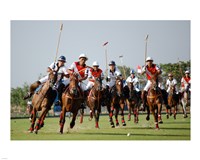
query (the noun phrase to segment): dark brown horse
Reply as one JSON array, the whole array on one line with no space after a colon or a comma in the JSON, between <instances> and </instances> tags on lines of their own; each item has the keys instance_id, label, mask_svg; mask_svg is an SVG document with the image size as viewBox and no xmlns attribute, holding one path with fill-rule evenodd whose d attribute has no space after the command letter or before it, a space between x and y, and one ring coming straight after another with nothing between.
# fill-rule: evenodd
<instances>
[{"instance_id":1,"label":"dark brown horse","mask_svg":"<svg viewBox=\"0 0 200 160\"><path fill-rule=\"evenodd\" d=\"M153 115L156 128L157 129L159 129L158 122L161 123L163 123L161 116L162 102L163 101L162 94L161 90L157 87L156 81L152 79L152 84L149 90L148 89L147 97L147 101L149 108L147 108L147 114L148 114L146 119L151 119L149 118L150 116L150 110L152 114Z\"/></svg>"},{"instance_id":2,"label":"dark brown horse","mask_svg":"<svg viewBox=\"0 0 200 160\"><path fill-rule=\"evenodd\" d=\"M57 78L57 73L52 71L51 73L50 71L47 82L45 82L41 89L38 92L34 93L32 101L33 108L31 118L32 116L31 123L30 132L33 132L33 129L36 134L37 134L39 129L44 126L44 120L46 116L46 115L51 108L52 105L55 99L57 94L55 89L53 87L56 82ZM36 115L38 111L41 111L41 113L37 123L35 127L35 130L34 127L36 119Z\"/></svg>"},{"instance_id":3,"label":"dark brown horse","mask_svg":"<svg viewBox=\"0 0 200 160\"><path fill-rule=\"evenodd\" d=\"M124 112L125 102L125 98L123 94L123 79L120 77L116 77L116 80L115 85L111 90L111 99L110 108L110 112L109 114L111 127L114 128L115 126L112 118L113 114L114 109L115 110L115 114L116 126L120 126L119 125L118 119L119 109L121 109L121 115L122 125L125 126L126 126L126 124L124 118Z\"/></svg>"},{"instance_id":4,"label":"dark brown horse","mask_svg":"<svg viewBox=\"0 0 200 160\"><path fill-rule=\"evenodd\" d=\"M94 115L95 119L95 127L98 128L99 128L99 116L101 112L101 104L103 91L102 84L102 80L100 76L99 78L95 78L94 85L89 94L87 98L87 105L90 109L91 113L91 119Z\"/></svg>"},{"instance_id":5,"label":"dark brown horse","mask_svg":"<svg viewBox=\"0 0 200 160\"><path fill-rule=\"evenodd\" d=\"M166 107L166 116L168 120L169 116L169 111L170 109L170 117L172 114L172 110L171 112L173 106L174 108L173 112L174 118L175 120L176 118L177 110L179 102L179 97L175 92L175 87L173 86L171 86L169 91L168 94L168 106L171 108L169 109Z\"/></svg>"},{"instance_id":6,"label":"dark brown horse","mask_svg":"<svg viewBox=\"0 0 200 160\"><path fill-rule=\"evenodd\" d=\"M141 105L141 101L138 96L137 93L137 92L134 87L133 82L128 82L127 85L126 89L127 87L126 105L127 103L129 113L128 114L128 119L130 122L131 118L131 112L133 112L134 116L134 123L138 123L139 119L138 117L139 113L139 106Z\"/></svg>"},{"instance_id":7,"label":"dark brown horse","mask_svg":"<svg viewBox=\"0 0 200 160\"><path fill-rule=\"evenodd\" d=\"M62 95L62 110L60 116L60 131L61 135L63 132L65 121L65 116L66 112L72 112L73 114L72 121L70 123L70 128L73 128L75 124L76 117L79 109L81 108L81 104L83 100L83 93L81 91L80 87L78 85L78 76L74 74L71 74L70 77L70 83L68 87L65 90Z\"/></svg>"}]
</instances>

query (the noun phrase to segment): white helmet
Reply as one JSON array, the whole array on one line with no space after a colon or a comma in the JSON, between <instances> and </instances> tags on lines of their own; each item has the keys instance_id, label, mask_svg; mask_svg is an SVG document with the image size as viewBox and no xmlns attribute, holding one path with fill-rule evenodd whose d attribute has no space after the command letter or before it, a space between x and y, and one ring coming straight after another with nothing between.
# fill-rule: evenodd
<instances>
[{"instance_id":1,"label":"white helmet","mask_svg":"<svg viewBox=\"0 0 200 160\"><path fill-rule=\"evenodd\" d=\"M147 57L146 62L149 61L153 61L152 57Z\"/></svg>"},{"instance_id":2,"label":"white helmet","mask_svg":"<svg viewBox=\"0 0 200 160\"><path fill-rule=\"evenodd\" d=\"M187 69L187 71L185 71L185 74L189 74L190 73Z\"/></svg>"},{"instance_id":3,"label":"white helmet","mask_svg":"<svg viewBox=\"0 0 200 160\"><path fill-rule=\"evenodd\" d=\"M79 59L82 58L86 58L86 60L88 60L87 56L84 54L80 54Z\"/></svg>"},{"instance_id":4,"label":"white helmet","mask_svg":"<svg viewBox=\"0 0 200 160\"><path fill-rule=\"evenodd\" d=\"M99 66L99 63L96 61L94 61L93 64L93 66Z\"/></svg>"}]
</instances>

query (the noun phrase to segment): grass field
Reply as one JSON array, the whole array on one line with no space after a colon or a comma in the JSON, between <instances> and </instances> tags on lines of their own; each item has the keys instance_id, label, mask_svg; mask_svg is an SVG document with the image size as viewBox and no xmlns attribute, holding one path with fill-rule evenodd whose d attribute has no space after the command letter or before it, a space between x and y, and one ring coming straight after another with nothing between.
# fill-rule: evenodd
<instances>
[{"instance_id":1,"label":"grass field","mask_svg":"<svg viewBox=\"0 0 200 160\"><path fill-rule=\"evenodd\" d=\"M96 129L94 119L91 121L88 120L89 117L87 116L84 117L84 121L81 125L79 122L79 117L76 121L76 126L72 129L68 130L69 126L69 118L66 117L66 122L64 127L64 131L63 135L59 134L59 117L51 118L46 118L44 127L40 130L39 130L38 134L32 133L28 133L28 128L30 127L30 123L28 119L11 119L11 140L190 140L191 131L190 128L191 125L190 120L190 114L187 118L183 118L182 114L178 114L175 121L172 116L167 120L166 117L163 113L162 117L164 124L159 124L160 130L155 130L155 128L152 115L150 121L145 120L146 115L139 115L139 123L134 125L133 120L127 122L127 115L125 115L125 119L128 126L122 126L120 123L120 127L116 128L111 128L108 119L108 115L101 115L99 125L101 129ZM130 136L127 136L127 133L130 133Z\"/></svg>"}]
</instances>

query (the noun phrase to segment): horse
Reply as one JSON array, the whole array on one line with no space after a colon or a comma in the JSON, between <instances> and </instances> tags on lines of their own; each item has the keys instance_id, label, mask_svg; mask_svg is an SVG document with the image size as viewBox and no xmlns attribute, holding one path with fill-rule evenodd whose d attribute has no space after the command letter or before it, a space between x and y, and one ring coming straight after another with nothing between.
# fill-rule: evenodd
<instances>
[{"instance_id":1,"label":"horse","mask_svg":"<svg viewBox=\"0 0 200 160\"><path fill-rule=\"evenodd\" d=\"M174 107L173 116L174 114L174 119L176 119L177 110L179 102L179 98L177 94L175 92L175 87L173 86L171 86L168 94L168 99L167 99L168 101L168 105L170 108L169 110L168 107L166 107L166 116L168 120L169 116L169 111L170 109L170 117L172 114L171 110L172 108L173 107Z\"/></svg>"},{"instance_id":2,"label":"horse","mask_svg":"<svg viewBox=\"0 0 200 160\"><path fill-rule=\"evenodd\" d=\"M121 77L117 76L116 79L115 85L111 88L111 100L109 112L110 122L111 127L114 128L115 126L112 118L114 109L115 109L115 114L116 126L120 126L119 125L118 119L119 109L121 109L121 117L122 125L125 126L126 126L126 124L124 118L124 112L125 102L125 98L123 94L123 79Z\"/></svg>"},{"instance_id":3,"label":"horse","mask_svg":"<svg viewBox=\"0 0 200 160\"><path fill-rule=\"evenodd\" d=\"M163 122L161 118L162 100L163 102L162 94L161 90L158 87L156 81L152 79L152 83L149 90L148 89L147 98L147 102L149 107L147 107L147 118L145 119L149 120L150 118L150 110L152 114L153 115L156 128L157 129L159 129L158 122L160 123L164 123Z\"/></svg>"},{"instance_id":4,"label":"horse","mask_svg":"<svg viewBox=\"0 0 200 160\"><path fill-rule=\"evenodd\" d=\"M39 129L44 126L44 120L46 116L46 115L51 108L52 105L57 95L57 93L55 89L54 88L54 84L56 83L57 79L57 72L51 71L49 74L48 79L44 84L39 91L35 92L33 96L32 101L33 108L31 116L31 126L29 130L32 134L33 130L37 135ZM41 113L38 119L37 123L34 130L34 127L36 119L36 115L38 111L41 111Z\"/></svg>"},{"instance_id":5,"label":"horse","mask_svg":"<svg viewBox=\"0 0 200 160\"><path fill-rule=\"evenodd\" d=\"M70 128L72 129L74 127L76 118L78 111L81 107L81 104L83 100L83 94L78 84L79 83L78 78L79 77L75 74L70 74L70 82L68 87L66 87L66 88L62 95L62 110L60 116L60 133L63 134L63 132L65 121L65 116L66 112L72 112L73 114L72 119L70 123Z\"/></svg>"},{"instance_id":6,"label":"horse","mask_svg":"<svg viewBox=\"0 0 200 160\"><path fill-rule=\"evenodd\" d=\"M90 118L92 119L94 115L95 119L95 128L99 128L99 118L101 111L101 104L103 91L102 84L102 80L100 76L99 78L95 78L94 85L92 89L91 89L87 98L87 105L90 109L91 113L90 111Z\"/></svg>"},{"instance_id":7,"label":"horse","mask_svg":"<svg viewBox=\"0 0 200 160\"><path fill-rule=\"evenodd\" d=\"M183 111L183 117L185 118L189 117L187 116L186 107L190 105L190 95L189 86L183 93L182 97L181 98L181 103Z\"/></svg>"},{"instance_id":8,"label":"horse","mask_svg":"<svg viewBox=\"0 0 200 160\"><path fill-rule=\"evenodd\" d=\"M138 123L139 119L138 117L139 113L139 106L141 105L141 101L137 94L137 92L134 87L133 82L129 82L128 81L127 86L124 87L124 90L126 90L126 105L127 103L129 113L128 114L128 121L132 120L131 119L131 112L133 112L134 116L134 123Z\"/></svg>"}]
</instances>

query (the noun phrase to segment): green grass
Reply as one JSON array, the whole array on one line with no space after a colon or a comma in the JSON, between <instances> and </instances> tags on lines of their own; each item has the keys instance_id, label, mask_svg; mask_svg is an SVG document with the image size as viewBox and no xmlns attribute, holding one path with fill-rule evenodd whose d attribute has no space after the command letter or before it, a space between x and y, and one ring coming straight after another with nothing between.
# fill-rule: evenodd
<instances>
[{"instance_id":1,"label":"green grass","mask_svg":"<svg viewBox=\"0 0 200 160\"><path fill-rule=\"evenodd\" d=\"M152 115L150 121L145 120L146 115L139 115L139 123L134 125L133 120L127 122L127 115L125 115L125 119L128 126L123 127L120 122L120 127L116 128L111 128L108 119L108 115L101 115L99 125L101 129L96 129L94 119L91 121L88 120L89 117L87 116L84 117L84 121L81 125L79 122L79 116L76 121L76 125L73 129L69 129L69 118L66 117L66 122L64 127L64 131L63 135L59 134L59 117L51 118L45 118L45 126L40 130L39 130L38 134L32 133L28 133L28 128L30 127L30 123L28 119L11 119L11 140L190 140L190 114L187 118L183 118L182 114L178 114L175 121L172 116L167 120L166 117L163 113L162 117L164 124L159 124L160 130L155 130L155 128ZM127 136L127 132L131 134L130 136ZM120 115L119 118L120 121Z\"/></svg>"}]
</instances>

